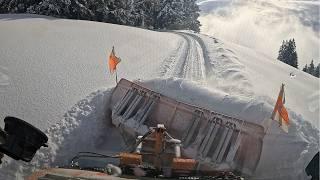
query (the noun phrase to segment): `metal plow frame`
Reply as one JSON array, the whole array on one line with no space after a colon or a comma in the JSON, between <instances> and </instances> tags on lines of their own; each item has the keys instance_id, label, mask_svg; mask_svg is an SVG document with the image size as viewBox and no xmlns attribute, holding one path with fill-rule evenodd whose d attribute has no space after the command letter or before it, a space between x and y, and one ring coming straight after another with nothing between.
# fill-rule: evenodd
<instances>
[{"instance_id":1,"label":"metal plow frame","mask_svg":"<svg viewBox=\"0 0 320 180\"><path fill-rule=\"evenodd\" d=\"M158 124L164 124L170 134L175 138L182 140L182 149L183 155L189 158L193 158L199 161L198 169L211 170L226 170L237 171L247 175L252 175L257 167L260 157L262 149L264 133L264 128L260 125L248 122L219 113L178 101L153 91L136 83L131 82L122 78L115 88L111 97L112 118L112 122L115 126L120 128L126 135L128 141L134 144L136 136L141 135L149 131L149 127L154 127Z\"/></svg>"}]
</instances>

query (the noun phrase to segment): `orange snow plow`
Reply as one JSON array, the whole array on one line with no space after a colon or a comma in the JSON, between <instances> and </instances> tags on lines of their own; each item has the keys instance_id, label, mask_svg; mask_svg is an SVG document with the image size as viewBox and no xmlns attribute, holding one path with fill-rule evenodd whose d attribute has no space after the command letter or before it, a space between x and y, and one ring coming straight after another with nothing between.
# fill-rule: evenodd
<instances>
[{"instance_id":1,"label":"orange snow plow","mask_svg":"<svg viewBox=\"0 0 320 180\"><path fill-rule=\"evenodd\" d=\"M210 169L204 170L197 169L200 162L194 159L183 157L181 153L181 141L172 137L167 131L163 124L158 124L157 127L150 127L150 130L142 136L137 137L134 148L131 152L122 152L116 155L112 156L89 152L83 152L72 158L71 163L69 166L62 168L57 168L45 169L34 173L26 179L30 180L43 179L47 180L60 179L72 179L76 178L83 179L106 179L139 178L144 177L144 179L148 179L148 177L165 179L169 178L184 179L203 179L204 177L207 179L226 179L241 180L242 178L229 171L219 171ZM119 158L119 164L117 165L108 164L102 167L97 167L97 163L91 163L94 161L100 161L106 158ZM89 162L90 166L84 166L83 159L80 158L89 158ZM140 170L140 173L135 172ZM92 158L98 158L95 160Z\"/></svg>"},{"instance_id":2,"label":"orange snow plow","mask_svg":"<svg viewBox=\"0 0 320 180\"><path fill-rule=\"evenodd\" d=\"M134 147L135 138L140 135L143 135L149 132L150 128L162 124L166 127L166 131L176 138L181 140L181 152L183 156L197 161L196 170L202 170L235 171L249 176L253 174L258 164L262 149L264 133L264 128L257 124L252 123L223 114L181 102L153 91L137 83L131 82L122 78L115 88L111 97L112 117L112 122L115 126L120 128L126 141L127 145ZM183 167L183 165L177 165L182 161L176 160L177 166L173 165L175 167Z\"/></svg>"},{"instance_id":3,"label":"orange snow plow","mask_svg":"<svg viewBox=\"0 0 320 180\"><path fill-rule=\"evenodd\" d=\"M173 178L186 179L191 178L202 179L244 179L237 175L249 177L253 174L260 160L264 135L264 130L262 126L203 108L175 100L145 87L140 84L121 79L113 91L110 98L110 107L112 123L121 134L127 150L113 155L108 155L91 152L81 152L72 158L69 165L62 168L45 169L32 174L28 179L53 179L57 177L91 179L89 178L110 179L127 178L149 177L153 178Z\"/></svg>"}]
</instances>

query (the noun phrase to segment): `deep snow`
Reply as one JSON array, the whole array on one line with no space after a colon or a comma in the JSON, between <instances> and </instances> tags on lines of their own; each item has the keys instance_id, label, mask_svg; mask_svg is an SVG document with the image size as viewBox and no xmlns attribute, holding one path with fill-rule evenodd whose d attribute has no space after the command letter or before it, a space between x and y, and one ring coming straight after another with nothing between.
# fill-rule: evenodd
<instances>
[{"instance_id":1,"label":"deep snow","mask_svg":"<svg viewBox=\"0 0 320 180\"><path fill-rule=\"evenodd\" d=\"M118 77L125 77L132 80L137 79L153 78L158 76L158 68L171 51L177 45L179 38L172 34L149 31L137 28L93 22L50 18L45 16L27 15L0 15L0 83L0 99L1 119L8 115L16 116L36 124L40 129L45 129L61 120L64 113L81 98L102 87L110 87L115 85L114 77L110 77L107 68L107 59L113 45L117 54L121 56L122 62L119 66Z\"/></svg>"},{"instance_id":2,"label":"deep snow","mask_svg":"<svg viewBox=\"0 0 320 180\"><path fill-rule=\"evenodd\" d=\"M305 179L304 167L319 148L319 132L318 128L319 110L319 79L294 69L249 48L212 37L184 32L176 32L170 33L149 31L137 28L92 22L49 18L44 16L16 15L0 15L0 64L1 118L7 115L18 116L46 131L49 137L49 148L41 150L30 164L12 161L7 157L0 170L0 179L19 179L40 166L65 165L76 152L81 151L115 152L126 149L118 130L111 126L108 111L108 98L115 83L113 78L107 73L106 60L110 49L114 45L117 53L122 59L119 68L119 77L124 77L130 80L140 79L148 86L166 95L188 102L266 126L266 120L270 117L281 83L285 82L286 104L292 121L288 134L283 133L274 121L264 140L264 147L259 165L254 179ZM115 147L115 142L120 142Z\"/></svg>"}]
</instances>

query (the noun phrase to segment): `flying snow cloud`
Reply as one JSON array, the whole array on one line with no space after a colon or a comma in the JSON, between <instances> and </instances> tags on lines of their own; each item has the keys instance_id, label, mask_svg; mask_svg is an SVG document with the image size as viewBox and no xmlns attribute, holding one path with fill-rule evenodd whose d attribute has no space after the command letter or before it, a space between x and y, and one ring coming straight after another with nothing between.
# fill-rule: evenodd
<instances>
[{"instance_id":1,"label":"flying snow cloud","mask_svg":"<svg viewBox=\"0 0 320 180\"><path fill-rule=\"evenodd\" d=\"M199 19L202 25L201 32L205 34L212 35L218 38L233 42L256 50L263 53L272 58L277 58L279 48L283 40L294 38L296 42L299 65L300 70L305 64L310 63L312 59L318 64L320 60L319 55L319 29L320 31L319 15L320 1L286 1L258 0L203 0L197 2L201 10L201 15Z\"/></svg>"}]
</instances>

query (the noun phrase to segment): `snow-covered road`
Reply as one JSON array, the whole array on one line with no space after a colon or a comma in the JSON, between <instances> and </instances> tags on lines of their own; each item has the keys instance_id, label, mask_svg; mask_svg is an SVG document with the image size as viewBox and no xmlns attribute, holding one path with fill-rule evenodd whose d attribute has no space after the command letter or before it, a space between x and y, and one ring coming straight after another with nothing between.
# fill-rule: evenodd
<instances>
[{"instance_id":1,"label":"snow-covered road","mask_svg":"<svg viewBox=\"0 0 320 180\"><path fill-rule=\"evenodd\" d=\"M200 44L201 39L191 34L184 32L173 32L183 38L182 40L177 48L170 57L168 57L163 66L167 69L163 69L163 76L167 77L171 77L182 78L198 82L205 82L206 76L206 68L205 64L206 60L204 57L204 52L203 48Z\"/></svg>"}]
</instances>

